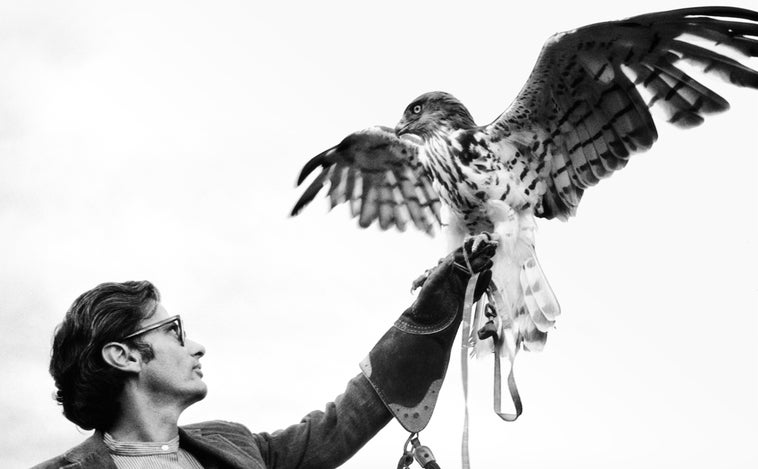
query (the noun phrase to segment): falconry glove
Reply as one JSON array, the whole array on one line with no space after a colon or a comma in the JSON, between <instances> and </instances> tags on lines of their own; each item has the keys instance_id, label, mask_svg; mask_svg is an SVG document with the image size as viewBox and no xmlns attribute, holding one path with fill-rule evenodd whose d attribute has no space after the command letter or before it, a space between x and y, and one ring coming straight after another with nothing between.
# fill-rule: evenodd
<instances>
[{"instance_id":1,"label":"falconry glove","mask_svg":"<svg viewBox=\"0 0 758 469\"><path fill-rule=\"evenodd\" d=\"M405 429L411 432L419 432L429 423L447 369L451 348L461 321L465 291L471 274L480 274L475 290L475 300L483 294L490 282L492 259L498 243L488 232L468 239L464 245L445 258L429 272L415 301L383 336L359 366L384 403Z\"/></svg>"}]
</instances>

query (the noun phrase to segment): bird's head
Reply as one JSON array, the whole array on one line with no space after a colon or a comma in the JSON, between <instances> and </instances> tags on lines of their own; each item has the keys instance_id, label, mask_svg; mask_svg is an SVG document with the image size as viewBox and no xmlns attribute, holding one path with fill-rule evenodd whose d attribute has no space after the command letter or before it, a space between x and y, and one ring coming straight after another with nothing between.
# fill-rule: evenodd
<instances>
[{"instance_id":1,"label":"bird's head","mask_svg":"<svg viewBox=\"0 0 758 469\"><path fill-rule=\"evenodd\" d=\"M452 130L472 128L476 126L473 119L464 105L453 96L444 92L429 92L420 96L408 105L400 121L395 127L396 135L410 133L418 135L427 139L436 130Z\"/></svg>"}]
</instances>

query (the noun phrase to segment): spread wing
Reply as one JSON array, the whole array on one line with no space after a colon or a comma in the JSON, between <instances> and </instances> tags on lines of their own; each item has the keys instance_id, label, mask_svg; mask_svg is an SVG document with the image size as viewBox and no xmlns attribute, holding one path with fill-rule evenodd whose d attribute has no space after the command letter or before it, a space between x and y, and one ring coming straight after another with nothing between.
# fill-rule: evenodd
<instances>
[{"instance_id":1,"label":"spread wing","mask_svg":"<svg viewBox=\"0 0 758 469\"><path fill-rule=\"evenodd\" d=\"M553 36L547 41L526 84L512 105L485 130L495 139L528 135L531 141L520 142L530 149L534 164L547 187L537 216L566 218L574 214L584 190L626 165L630 153L648 150L657 138L656 127L648 108L656 105L663 109L670 123L684 128L701 124L704 115L726 110L729 106L726 100L685 73L677 64L681 59L693 64L705 73L714 73L734 85L758 88L758 72L733 59L699 44L720 45L749 57L758 57L758 12L730 7L702 7L647 14L620 21L600 23ZM646 103L641 96L642 91L651 97Z\"/></svg>"},{"instance_id":2,"label":"spread wing","mask_svg":"<svg viewBox=\"0 0 758 469\"><path fill-rule=\"evenodd\" d=\"M401 231L405 230L407 224L410 220L417 228L431 235L440 222L440 200L433 187L430 179L418 158L420 138L412 135L397 137L393 129L376 126L351 134L339 144L314 157L304 166L298 179L298 186L315 170L320 167L321 171L304 192L294 207L291 214L296 215L328 184L328 194L332 208L343 202L350 202L352 217L358 217L360 226L366 228L377 218L382 230L395 226Z\"/></svg>"}]
</instances>

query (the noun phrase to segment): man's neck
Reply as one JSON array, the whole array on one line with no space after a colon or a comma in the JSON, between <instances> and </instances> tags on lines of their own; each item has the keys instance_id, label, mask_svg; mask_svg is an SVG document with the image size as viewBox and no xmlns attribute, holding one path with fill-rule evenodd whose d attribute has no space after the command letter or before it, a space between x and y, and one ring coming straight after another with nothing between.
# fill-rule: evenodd
<instances>
[{"instance_id":1,"label":"man's neck","mask_svg":"<svg viewBox=\"0 0 758 469\"><path fill-rule=\"evenodd\" d=\"M120 415L108 431L115 440L120 441L145 442L164 442L170 440L178 435L178 419L184 408L179 408L174 405L169 405L137 399L126 399L122 406Z\"/></svg>"}]
</instances>

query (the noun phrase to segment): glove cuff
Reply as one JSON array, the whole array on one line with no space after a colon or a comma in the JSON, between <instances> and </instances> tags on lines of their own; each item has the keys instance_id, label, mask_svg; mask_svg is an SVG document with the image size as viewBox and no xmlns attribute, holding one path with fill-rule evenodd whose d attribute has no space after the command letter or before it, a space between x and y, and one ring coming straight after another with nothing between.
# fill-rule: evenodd
<instances>
[{"instance_id":1,"label":"glove cuff","mask_svg":"<svg viewBox=\"0 0 758 469\"><path fill-rule=\"evenodd\" d=\"M422 289L413 305L405 311L392 328L383 336L360 364L360 368L386 406L406 430L419 433L428 424L435 406L448 366L451 348L461 321L465 286L464 276L453 267L452 259L446 259L433 274Z\"/></svg>"}]
</instances>

